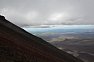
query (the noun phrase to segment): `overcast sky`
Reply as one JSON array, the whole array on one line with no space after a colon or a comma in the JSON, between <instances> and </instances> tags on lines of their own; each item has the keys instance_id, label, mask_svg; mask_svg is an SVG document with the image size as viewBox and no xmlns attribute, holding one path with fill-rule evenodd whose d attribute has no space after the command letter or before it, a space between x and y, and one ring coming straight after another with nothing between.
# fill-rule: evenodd
<instances>
[{"instance_id":1,"label":"overcast sky","mask_svg":"<svg viewBox=\"0 0 94 62\"><path fill-rule=\"evenodd\" d=\"M7 19L12 22L16 24L21 26L26 25L37 25L52 24L58 25L59 24L63 24L61 25L68 24L75 24L73 25L79 24L83 25L87 24L91 25L89 24L94 24L94 0L0 0L0 14L5 16L6 18Z\"/></svg>"}]
</instances>

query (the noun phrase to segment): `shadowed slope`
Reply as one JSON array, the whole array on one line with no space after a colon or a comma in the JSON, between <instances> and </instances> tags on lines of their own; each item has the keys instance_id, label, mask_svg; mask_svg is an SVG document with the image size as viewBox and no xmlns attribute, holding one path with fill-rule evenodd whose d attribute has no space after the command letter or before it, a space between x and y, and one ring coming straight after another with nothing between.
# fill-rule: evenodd
<instances>
[{"instance_id":1,"label":"shadowed slope","mask_svg":"<svg viewBox=\"0 0 94 62\"><path fill-rule=\"evenodd\" d=\"M80 60L69 54L67 54L67 53L60 50L50 44L42 39L33 35L29 33L17 26L13 24L8 21L2 16L0 16L0 62L84 62Z\"/></svg>"}]
</instances>

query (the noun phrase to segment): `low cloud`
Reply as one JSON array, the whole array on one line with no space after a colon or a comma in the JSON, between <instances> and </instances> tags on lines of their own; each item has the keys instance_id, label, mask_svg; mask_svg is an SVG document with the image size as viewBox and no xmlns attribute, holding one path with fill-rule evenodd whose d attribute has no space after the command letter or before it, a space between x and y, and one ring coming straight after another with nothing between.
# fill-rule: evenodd
<instances>
[{"instance_id":1,"label":"low cloud","mask_svg":"<svg viewBox=\"0 0 94 62\"><path fill-rule=\"evenodd\" d=\"M78 24L79 25L83 25L88 24L86 25L94 24L94 6L93 8L94 4L94 0L70 0L72 1L68 0L6 0L8 1L4 0L0 0L0 14L5 16L6 18L7 19L12 22L16 24L17 25L21 26L32 25L42 25L46 24L49 25L54 24L52 25L69 24L74 25Z\"/></svg>"}]
</instances>

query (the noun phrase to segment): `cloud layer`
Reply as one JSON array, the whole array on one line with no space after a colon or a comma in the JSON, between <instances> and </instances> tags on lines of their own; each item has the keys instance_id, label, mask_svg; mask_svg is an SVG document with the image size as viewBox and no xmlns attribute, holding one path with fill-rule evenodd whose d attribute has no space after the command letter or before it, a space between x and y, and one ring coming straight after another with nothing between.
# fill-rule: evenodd
<instances>
[{"instance_id":1,"label":"cloud layer","mask_svg":"<svg viewBox=\"0 0 94 62\"><path fill-rule=\"evenodd\" d=\"M39 25L48 24L46 25L52 24L56 25L59 24L73 24L71 25L75 24L74 25L78 24L82 25L83 24L94 24L94 6L93 8L94 4L94 0L0 0L0 14L4 15L7 19L16 24L20 26L31 25Z\"/></svg>"}]
</instances>

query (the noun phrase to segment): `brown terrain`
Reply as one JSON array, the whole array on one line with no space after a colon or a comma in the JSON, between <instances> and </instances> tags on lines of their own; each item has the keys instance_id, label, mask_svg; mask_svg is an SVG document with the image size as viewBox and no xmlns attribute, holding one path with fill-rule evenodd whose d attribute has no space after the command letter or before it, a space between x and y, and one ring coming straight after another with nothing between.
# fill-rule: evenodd
<instances>
[{"instance_id":1,"label":"brown terrain","mask_svg":"<svg viewBox=\"0 0 94 62\"><path fill-rule=\"evenodd\" d=\"M58 49L44 40L29 33L19 27L8 21L2 16L0 16L0 62L84 62L67 53Z\"/></svg>"}]
</instances>

